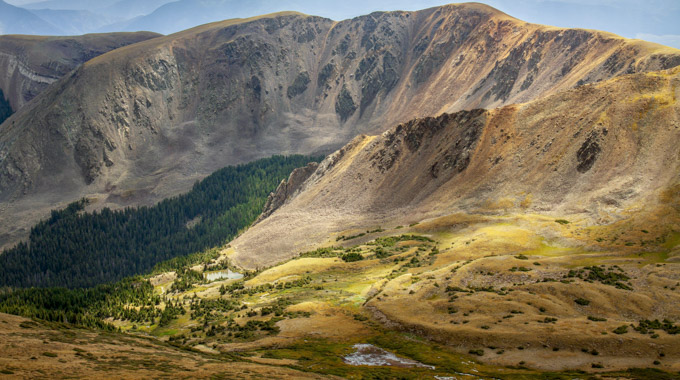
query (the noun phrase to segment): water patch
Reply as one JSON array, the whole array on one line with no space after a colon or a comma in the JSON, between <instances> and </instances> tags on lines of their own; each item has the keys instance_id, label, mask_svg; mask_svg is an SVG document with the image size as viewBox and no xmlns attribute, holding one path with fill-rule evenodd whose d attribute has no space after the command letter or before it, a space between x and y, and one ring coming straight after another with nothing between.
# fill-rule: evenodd
<instances>
[{"instance_id":1,"label":"water patch","mask_svg":"<svg viewBox=\"0 0 680 380\"><path fill-rule=\"evenodd\" d=\"M391 366L405 368L415 368L413 367L428 368L434 370L434 366L424 364L414 360L406 358L401 358L376 346L369 344L356 344L352 347L357 351L344 357L344 362L347 364L357 366L361 365L376 366Z\"/></svg>"},{"instance_id":2,"label":"water patch","mask_svg":"<svg viewBox=\"0 0 680 380\"><path fill-rule=\"evenodd\" d=\"M226 270L210 272L204 272L203 274L205 279L209 282L226 279L239 279L243 278L243 274L236 272L232 271L228 269Z\"/></svg>"}]
</instances>

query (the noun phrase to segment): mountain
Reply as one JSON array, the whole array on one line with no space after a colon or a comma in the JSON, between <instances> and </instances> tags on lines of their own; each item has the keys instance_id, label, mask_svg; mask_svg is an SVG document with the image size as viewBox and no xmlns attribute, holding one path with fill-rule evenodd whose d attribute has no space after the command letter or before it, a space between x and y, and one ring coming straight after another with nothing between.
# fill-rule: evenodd
<instances>
[{"instance_id":1,"label":"mountain","mask_svg":"<svg viewBox=\"0 0 680 380\"><path fill-rule=\"evenodd\" d=\"M156 33L140 32L138 33L123 33L97 34L69 37L59 37L8 35L0 36L0 71L4 73L0 78L0 88L14 111L19 109L57 80L88 60L102 54L120 47L157 37Z\"/></svg>"},{"instance_id":2,"label":"mountain","mask_svg":"<svg viewBox=\"0 0 680 380\"><path fill-rule=\"evenodd\" d=\"M103 16L89 11L77 10L59 10L41 9L39 10L32 10L31 12L61 30L60 35L80 35L92 32L110 23L109 18Z\"/></svg>"},{"instance_id":3,"label":"mountain","mask_svg":"<svg viewBox=\"0 0 680 380\"><path fill-rule=\"evenodd\" d=\"M19 7L14 6L0 0L0 34L30 34L57 35L61 33L60 29L54 26L27 10Z\"/></svg>"},{"instance_id":4,"label":"mountain","mask_svg":"<svg viewBox=\"0 0 680 380\"><path fill-rule=\"evenodd\" d=\"M64 10L86 10L93 11L102 8L111 6L121 0L103 0L94 2L87 0L47 0L45 1L41 1L24 4L22 7L28 9L41 9Z\"/></svg>"},{"instance_id":5,"label":"mountain","mask_svg":"<svg viewBox=\"0 0 680 380\"><path fill-rule=\"evenodd\" d=\"M160 7L173 1L170 0L149 0L145 1L127 0L120 0L104 8L98 10L99 13L124 20L128 20L137 17L147 15L151 13ZM148 28L142 28L138 30L151 30Z\"/></svg>"},{"instance_id":6,"label":"mountain","mask_svg":"<svg viewBox=\"0 0 680 380\"><path fill-rule=\"evenodd\" d=\"M57 82L3 124L0 133L0 200L7 216L1 229L15 236L26 233L22 228L53 207L88 195L97 207L150 203L188 189L193 182L221 167L275 154L328 152L341 146L358 133L379 133L389 126L418 117L480 107L495 107L524 101L623 74L663 69L680 64L678 50L595 31L563 29L525 23L481 4L447 5L418 12L377 13L340 22L292 13L214 23L122 48L95 58Z\"/></svg>"},{"instance_id":7,"label":"mountain","mask_svg":"<svg viewBox=\"0 0 680 380\"><path fill-rule=\"evenodd\" d=\"M680 368L678 266L680 262L680 159L677 148L680 137L680 66L669 70L626 75L495 109L475 109L410 120L375 136L361 135L320 163L298 168L271 194L259 221L238 238L221 247L178 258L156 266L153 273L87 289L29 288L0 292L0 311L40 319L18 325L26 333L9 337L9 351L17 363L6 368L23 374L34 367L35 344L20 352L12 348L46 323L59 330L61 321L108 331L119 330L138 336L205 353L215 360L283 365L312 374L350 378L435 378L553 379L590 378L672 379ZM40 344L47 358L89 357L91 361L75 360L72 371L80 372L94 360L89 353L76 352L59 336ZM108 243L95 235L113 232L82 213L67 217L87 231L76 241ZM35 237L62 243L63 232L47 227L49 222L32 229ZM120 368L155 369L155 364L101 367L102 375L116 376ZM117 233L124 241L111 246L126 246L131 234ZM16 330L16 319L5 318L10 331ZM212 183L199 186L220 192L222 187ZM144 352L148 356L161 348L149 345ZM57 367L50 366L43 374L59 374ZM82 349L101 354L97 348L87 344ZM70 259L49 260L57 267ZM25 255L16 255L19 269ZM110 341L116 335L98 333ZM213 203L213 196L196 197ZM80 332L72 327L69 340ZM107 356L96 360L109 364Z\"/></svg>"},{"instance_id":8,"label":"mountain","mask_svg":"<svg viewBox=\"0 0 680 380\"><path fill-rule=\"evenodd\" d=\"M246 268L266 267L327 243L330 236L340 235L347 230L371 229L380 226L406 225L428 219L457 214L545 214L559 218L578 219L583 229L579 235L571 237L573 244L592 246L598 234L596 226L628 222L662 236L680 227L680 211L675 203L680 182L680 159L675 148L680 141L679 67L668 71L623 76L597 84L585 85L523 104L511 105L493 110L478 109L412 120L392 128L378 136L361 135L322 162L316 170L296 179L292 188L285 188L287 196L272 195L266 217L233 242L234 262Z\"/></svg>"},{"instance_id":9,"label":"mountain","mask_svg":"<svg viewBox=\"0 0 680 380\"><path fill-rule=\"evenodd\" d=\"M132 19L125 20L103 27L100 31L108 31L121 30L125 31L150 30L165 34L174 33L200 25L224 19L243 18L280 11L286 11L289 5L268 1L259 0L246 2L230 0L182 0L180 1L167 2L151 12ZM173 22L167 23L170 18Z\"/></svg>"}]
</instances>

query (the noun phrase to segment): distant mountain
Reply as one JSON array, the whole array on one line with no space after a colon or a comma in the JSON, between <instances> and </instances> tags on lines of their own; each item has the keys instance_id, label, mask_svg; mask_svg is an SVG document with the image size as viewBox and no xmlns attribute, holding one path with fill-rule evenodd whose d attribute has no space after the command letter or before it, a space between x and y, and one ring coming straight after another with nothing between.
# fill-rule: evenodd
<instances>
[{"instance_id":1,"label":"distant mountain","mask_svg":"<svg viewBox=\"0 0 680 380\"><path fill-rule=\"evenodd\" d=\"M96 11L111 18L116 18L126 20L149 14L160 7L175 0L147 0L143 1L135 0L120 0L112 4L107 7L99 8ZM143 28L142 30L150 30L147 28ZM173 23L173 21L169 21L169 23Z\"/></svg>"},{"instance_id":2,"label":"distant mountain","mask_svg":"<svg viewBox=\"0 0 680 380\"><path fill-rule=\"evenodd\" d=\"M33 13L61 30L60 35L80 35L89 33L102 27L110 23L110 19L99 14L83 10L59 10L42 9L30 11Z\"/></svg>"},{"instance_id":3,"label":"distant mountain","mask_svg":"<svg viewBox=\"0 0 680 380\"><path fill-rule=\"evenodd\" d=\"M170 3L175 0L103 0L99 1L79 0L49 0L24 5L23 8L31 10L83 10L95 13L112 21L118 21L130 19L139 16L149 14L164 4Z\"/></svg>"},{"instance_id":4,"label":"distant mountain","mask_svg":"<svg viewBox=\"0 0 680 380\"><path fill-rule=\"evenodd\" d=\"M297 0L284 2L272 0L251 0L247 1L233 0L181 0L169 2L147 15L124 21L101 29L101 31L108 31L123 30L128 31L147 30L165 34L173 33L207 23L236 18L246 18L266 14L284 11L294 11L337 19L351 18L361 14L365 14L384 9L414 9L413 1L399 0L375 0L370 2L358 0L349 0L341 2L332 2L309 0Z\"/></svg>"},{"instance_id":5,"label":"distant mountain","mask_svg":"<svg viewBox=\"0 0 680 380\"><path fill-rule=\"evenodd\" d=\"M25 9L8 4L4 1L0 0L0 34L23 34L58 35L63 34L62 30L42 19L38 16Z\"/></svg>"},{"instance_id":6,"label":"distant mountain","mask_svg":"<svg viewBox=\"0 0 680 380\"><path fill-rule=\"evenodd\" d=\"M203 24L227 19L251 17L255 15L287 10L288 6L270 2L266 0L243 1L233 0L180 0L163 5L151 13L131 20L126 20L119 23L104 27L100 30L105 32L116 30L132 31L143 30L150 30L165 34L169 34L194 27Z\"/></svg>"},{"instance_id":7,"label":"distant mountain","mask_svg":"<svg viewBox=\"0 0 680 380\"><path fill-rule=\"evenodd\" d=\"M416 12L380 12L340 22L293 12L213 23L112 51L88 62L55 83L4 123L0 132L0 207L6 217L0 219L0 233L13 229L15 236L51 208L84 196L100 200L93 207L147 204L189 189L194 182L221 167L277 154L330 152L362 133L379 133L393 125L410 119L473 108L491 108L528 101L574 87L626 74L664 69L680 65L680 51L658 45L625 39L606 32L558 28L526 23L482 4L447 5Z\"/></svg>"},{"instance_id":8,"label":"distant mountain","mask_svg":"<svg viewBox=\"0 0 680 380\"><path fill-rule=\"evenodd\" d=\"M46 1L42 1L30 3L23 5L23 8L30 9L41 9L64 10L88 10L92 11L108 7L121 0L99 0L95 1L89 0L48 0ZM145 2L141 0L140 3Z\"/></svg>"},{"instance_id":9,"label":"distant mountain","mask_svg":"<svg viewBox=\"0 0 680 380\"><path fill-rule=\"evenodd\" d=\"M129 30L122 27L130 23L133 19L150 13L162 5L172 0L148 0L144 1L134 0L96 1L98 2L73 0L51 0L27 4L23 7L50 24L59 32L46 34L76 35L102 31L115 32ZM25 34L37 35L42 33L29 31ZM139 30L147 30L150 28L139 28Z\"/></svg>"}]
</instances>

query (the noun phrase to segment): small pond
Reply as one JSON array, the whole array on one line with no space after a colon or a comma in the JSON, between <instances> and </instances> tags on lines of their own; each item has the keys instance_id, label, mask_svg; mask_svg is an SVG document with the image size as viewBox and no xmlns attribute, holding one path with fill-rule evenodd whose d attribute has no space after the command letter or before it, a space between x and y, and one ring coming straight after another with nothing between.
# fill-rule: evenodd
<instances>
[{"instance_id":1,"label":"small pond","mask_svg":"<svg viewBox=\"0 0 680 380\"><path fill-rule=\"evenodd\" d=\"M203 274L205 279L210 282L218 280L231 279L239 279L243 278L243 274L236 272L232 271L228 269L226 270L217 271L211 272L204 272Z\"/></svg>"},{"instance_id":2,"label":"small pond","mask_svg":"<svg viewBox=\"0 0 680 380\"><path fill-rule=\"evenodd\" d=\"M361 365L376 366L392 366L406 368L412 368L417 367L435 369L434 366L427 365L411 359L399 357L389 352L370 344L356 344L353 346L355 352L344 357L344 362L348 364L357 366Z\"/></svg>"}]
</instances>

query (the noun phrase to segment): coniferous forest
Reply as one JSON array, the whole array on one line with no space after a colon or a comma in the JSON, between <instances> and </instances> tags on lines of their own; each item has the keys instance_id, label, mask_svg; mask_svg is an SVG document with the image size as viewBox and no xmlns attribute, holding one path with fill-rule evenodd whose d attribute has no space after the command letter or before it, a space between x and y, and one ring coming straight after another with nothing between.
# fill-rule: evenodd
<instances>
[{"instance_id":1,"label":"coniferous forest","mask_svg":"<svg viewBox=\"0 0 680 380\"><path fill-rule=\"evenodd\" d=\"M261 212L268 195L294 169L322 157L292 156L277 156L234 167L226 167L195 184L191 192L162 201L153 206L112 210L105 208L100 211L84 212L87 201L83 200L71 204L63 210L53 211L50 217L32 228L28 242L23 242L0 254L0 286L15 287L57 287L80 288L118 281L126 277L149 272L158 263L197 252L225 243L254 221Z\"/></svg>"},{"instance_id":2,"label":"coniferous forest","mask_svg":"<svg viewBox=\"0 0 680 380\"><path fill-rule=\"evenodd\" d=\"M13 112L9 103L5 98L5 96L2 90L0 88L0 124L3 122L12 115Z\"/></svg>"}]
</instances>

